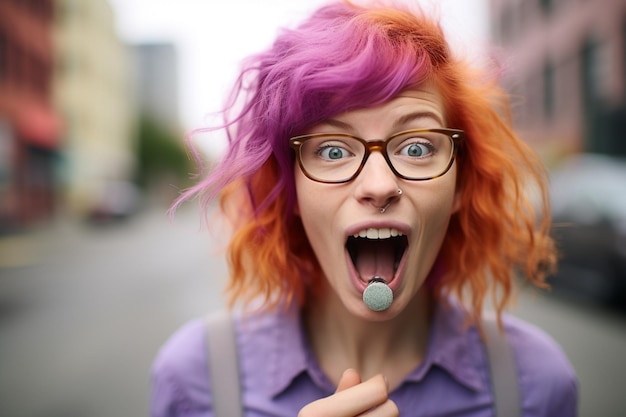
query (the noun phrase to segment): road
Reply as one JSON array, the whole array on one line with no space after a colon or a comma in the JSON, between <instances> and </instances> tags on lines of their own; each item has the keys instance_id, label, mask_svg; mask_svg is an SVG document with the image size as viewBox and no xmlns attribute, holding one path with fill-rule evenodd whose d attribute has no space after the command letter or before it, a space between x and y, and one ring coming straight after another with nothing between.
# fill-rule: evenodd
<instances>
[{"instance_id":1,"label":"road","mask_svg":"<svg viewBox=\"0 0 626 417\"><path fill-rule=\"evenodd\" d=\"M60 220L44 232L0 240L0 417L121 417L148 416L149 367L159 347L174 330L189 319L219 309L224 305L220 294L227 271L214 242L219 240L219 231L210 236L190 209L185 209L171 223L162 209L150 211L127 222L109 227L90 227ZM522 292L515 314L543 327L560 342L577 370L581 384L581 416L608 417L626 416L626 402L623 398L626 384L626 317L532 293L526 290Z\"/></svg>"}]
</instances>

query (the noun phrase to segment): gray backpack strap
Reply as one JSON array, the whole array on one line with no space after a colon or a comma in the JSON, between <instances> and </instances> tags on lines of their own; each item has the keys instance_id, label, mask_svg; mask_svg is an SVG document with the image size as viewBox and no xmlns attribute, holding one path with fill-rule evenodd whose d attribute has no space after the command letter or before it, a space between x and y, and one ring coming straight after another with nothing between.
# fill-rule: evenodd
<instances>
[{"instance_id":1,"label":"gray backpack strap","mask_svg":"<svg viewBox=\"0 0 626 417\"><path fill-rule=\"evenodd\" d=\"M210 315L207 319L207 359L211 383L214 417L241 417L242 413L239 372L236 337L233 320L228 311L222 311Z\"/></svg>"},{"instance_id":2,"label":"gray backpack strap","mask_svg":"<svg viewBox=\"0 0 626 417\"><path fill-rule=\"evenodd\" d=\"M495 415L498 417L521 417L522 411L522 407L519 390L515 358L505 332L500 332L496 317L484 317L482 323L483 330L486 338L486 346L493 390L495 406Z\"/></svg>"}]
</instances>

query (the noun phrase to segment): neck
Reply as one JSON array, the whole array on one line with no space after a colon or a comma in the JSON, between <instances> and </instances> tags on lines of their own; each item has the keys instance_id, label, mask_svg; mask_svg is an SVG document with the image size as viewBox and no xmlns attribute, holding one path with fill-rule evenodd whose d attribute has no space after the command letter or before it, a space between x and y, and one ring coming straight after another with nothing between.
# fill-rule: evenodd
<instances>
[{"instance_id":1,"label":"neck","mask_svg":"<svg viewBox=\"0 0 626 417\"><path fill-rule=\"evenodd\" d=\"M346 309L340 301L331 296L308 307L304 313L304 321L313 350L322 368L331 381L337 384L344 370L350 368L357 370L363 381L381 373L388 379L392 388L396 387L406 375L421 363L426 353L431 316L431 306L430 297L424 292L420 292L400 313L390 320L380 322L370 321L354 315Z\"/></svg>"}]
</instances>

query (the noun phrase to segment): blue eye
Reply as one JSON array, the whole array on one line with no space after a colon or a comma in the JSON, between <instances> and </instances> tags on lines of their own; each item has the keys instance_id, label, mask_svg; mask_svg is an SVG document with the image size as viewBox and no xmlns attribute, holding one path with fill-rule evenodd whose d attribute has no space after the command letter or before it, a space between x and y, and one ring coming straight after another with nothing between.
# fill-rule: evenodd
<instances>
[{"instance_id":1,"label":"blue eye","mask_svg":"<svg viewBox=\"0 0 626 417\"><path fill-rule=\"evenodd\" d=\"M343 148L338 146L330 145L332 146L326 146L322 147L317 151L318 155L324 159L333 160L338 160L352 155L350 152Z\"/></svg>"},{"instance_id":2,"label":"blue eye","mask_svg":"<svg viewBox=\"0 0 626 417\"><path fill-rule=\"evenodd\" d=\"M427 144L414 142L416 143L411 143L405 146L400 150L399 154L411 157L417 157L415 158L427 156L428 154L432 153L432 148Z\"/></svg>"}]
</instances>

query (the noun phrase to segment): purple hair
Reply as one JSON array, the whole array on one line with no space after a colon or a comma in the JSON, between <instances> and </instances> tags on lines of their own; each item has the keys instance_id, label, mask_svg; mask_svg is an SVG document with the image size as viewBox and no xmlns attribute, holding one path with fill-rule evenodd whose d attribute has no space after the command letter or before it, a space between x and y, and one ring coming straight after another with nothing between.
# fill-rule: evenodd
<instances>
[{"instance_id":1,"label":"purple hair","mask_svg":"<svg viewBox=\"0 0 626 417\"><path fill-rule=\"evenodd\" d=\"M377 9L367 9L344 2L336 2L321 8L296 29L282 29L273 45L269 49L246 60L230 97L230 103L224 114L224 125L229 143L226 153L220 162L205 179L184 193L176 204L196 193L203 194L207 203L211 200L226 186L235 180L244 178L250 192L250 179L270 158L274 158L278 171L277 183L264 201L251 201L257 212L275 199L278 194L287 193L286 215L291 214L295 199L293 172L294 157L288 143L289 138L328 118L353 109L371 106L388 101L404 89L421 84L429 78L438 64L447 60L449 52L440 42L432 42L429 36L409 25L388 27L384 19L374 19L371 13ZM402 17L402 10L381 7L378 11L382 16L392 13L395 18Z\"/></svg>"}]
</instances>

